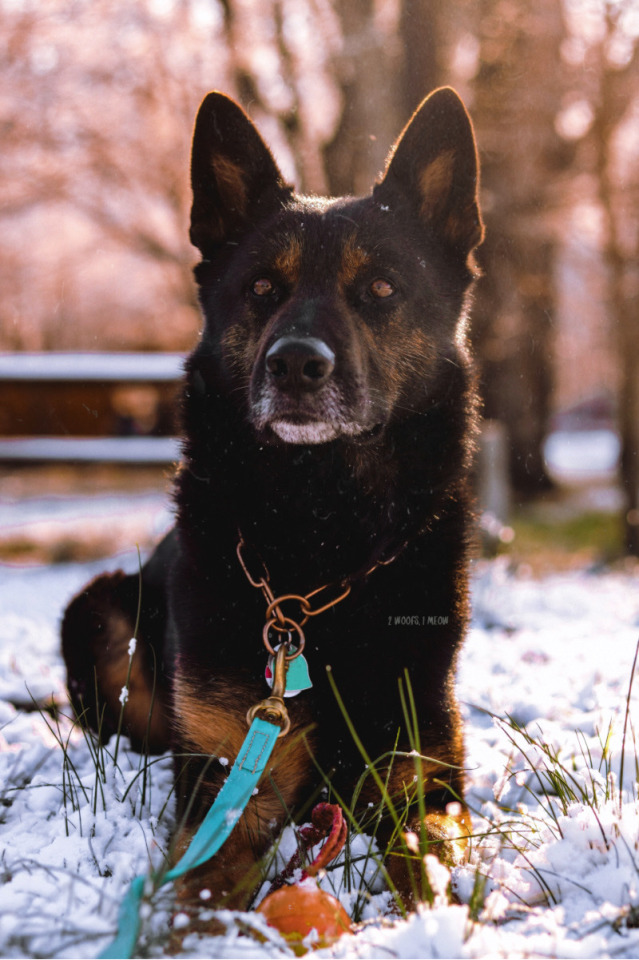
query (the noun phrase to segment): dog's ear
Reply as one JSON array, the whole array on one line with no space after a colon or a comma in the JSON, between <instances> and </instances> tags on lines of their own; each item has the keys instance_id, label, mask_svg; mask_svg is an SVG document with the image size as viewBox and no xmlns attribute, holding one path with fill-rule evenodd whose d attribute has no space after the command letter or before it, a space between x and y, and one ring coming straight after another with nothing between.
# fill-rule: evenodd
<instances>
[{"instance_id":1,"label":"dog's ear","mask_svg":"<svg viewBox=\"0 0 639 960\"><path fill-rule=\"evenodd\" d=\"M271 154L251 120L237 103L222 93L212 91L202 102L196 121L192 146L191 177L193 195L190 235L191 241L205 256L210 255L220 243L237 237L266 216L291 195L291 188L284 184L281 174Z\"/></svg>"},{"instance_id":2,"label":"dog's ear","mask_svg":"<svg viewBox=\"0 0 639 960\"><path fill-rule=\"evenodd\" d=\"M482 241L483 230L478 201L478 161L471 121L459 96L450 88L440 88L424 100L404 129L393 149L382 182L375 187L374 196L381 203L391 203L400 194L413 205L422 221L450 248L465 257Z\"/></svg>"}]
</instances>

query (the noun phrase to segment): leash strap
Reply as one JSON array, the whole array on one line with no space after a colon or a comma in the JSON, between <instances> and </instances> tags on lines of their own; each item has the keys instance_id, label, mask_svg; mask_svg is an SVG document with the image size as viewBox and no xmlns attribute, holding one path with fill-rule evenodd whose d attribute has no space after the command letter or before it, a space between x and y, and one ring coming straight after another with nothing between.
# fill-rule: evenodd
<instances>
[{"instance_id":1,"label":"leash strap","mask_svg":"<svg viewBox=\"0 0 639 960\"><path fill-rule=\"evenodd\" d=\"M258 717L252 723L235 762L215 801L194 835L188 848L176 865L163 875L154 875L151 879L155 889L180 877L189 870L204 863L217 852L229 836L248 803L266 767L281 728ZM100 960L116 960L133 956L140 929L139 909L148 879L144 874L134 878L120 909L117 936L99 956Z\"/></svg>"}]
</instances>

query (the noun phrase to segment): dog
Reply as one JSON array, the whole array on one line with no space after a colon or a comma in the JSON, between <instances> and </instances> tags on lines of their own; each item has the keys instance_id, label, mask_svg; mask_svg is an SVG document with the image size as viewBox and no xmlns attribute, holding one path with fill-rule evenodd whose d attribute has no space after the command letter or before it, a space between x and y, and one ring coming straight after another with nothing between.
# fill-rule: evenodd
<instances>
[{"instance_id":1,"label":"dog","mask_svg":"<svg viewBox=\"0 0 639 960\"><path fill-rule=\"evenodd\" d=\"M137 576L119 572L98 577L70 603L61 631L70 695L78 716L105 739L121 726L137 749L175 752L178 833L175 856L181 855L217 793L247 733L247 709L268 697L266 646L304 651L311 684L285 699L291 730L277 741L268 772L221 852L183 879L180 896L187 904L206 886L216 904L246 909L256 879L255 864L290 811L300 810L327 777L336 795L350 800L358 780L357 811L379 802L379 789L349 728L350 722L392 796L410 801L404 832L425 835L448 863L464 855L456 840L465 830L463 737L454 686L456 660L468 618L468 561L472 538L472 500L469 479L477 417L475 380L466 339L470 292L477 273L473 253L484 233L478 204L478 161L471 121L456 92L443 87L425 99L398 139L383 174L366 198L298 197L284 181L269 149L242 108L220 92L207 95L199 110L193 138L191 240L203 256L195 271L205 327L187 363L182 403L183 459L175 481L176 523ZM388 873L408 905L415 901L414 869L408 856L388 856ZM391 855L400 848L397 832L387 814L377 836ZM128 701L120 702L131 658ZM415 714L402 708L410 698L408 674ZM415 746L425 758L415 767Z\"/></svg>"}]
</instances>

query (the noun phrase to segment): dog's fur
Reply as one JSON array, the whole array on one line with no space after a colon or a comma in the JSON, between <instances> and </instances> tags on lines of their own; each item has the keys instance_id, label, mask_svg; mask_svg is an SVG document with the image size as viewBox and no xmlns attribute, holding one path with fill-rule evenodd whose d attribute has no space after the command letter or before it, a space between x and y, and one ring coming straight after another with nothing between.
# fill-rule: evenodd
<instances>
[{"instance_id":1,"label":"dog's fur","mask_svg":"<svg viewBox=\"0 0 639 960\"><path fill-rule=\"evenodd\" d=\"M329 587L313 604L335 595L344 580L353 585L349 597L305 625L312 689L286 700L293 728L276 746L271 769L222 852L186 879L184 897L208 885L216 901L244 907L251 892L244 879L287 813L306 802L320 779L310 753L347 799L365 767L327 680L327 665L370 758L377 758L395 748L410 750L398 690L398 678L409 671L419 723L431 836L441 838L446 803L463 795L464 751L453 686L456 657L467 619L467 562L470 510L467 483L476 405L465 335L468 294L474 275L472 251L483 235L477 200L477 157L470 121L456 93L442 88L426 100L403 131L383 177L366 199L295 197L250 120L233 101L215 92L203 100L193 141L191 238L204 257L195 270L205 322L202 338L187 363L183 404L184 460L176 482L177 524L143 568L140 619L123 724L134 745L158 751L171 746L175 752L181 852L219 789L227 769L209 756L234 759L247 731L246 710L265 697L264 598L249 583L235 554L240 530L254 578L267 566L276 595ZM87 723L107 737L117 726L139 596L138 577L118 573L98 578L71 603L62 627L72 702ZM392 766L389 791L397 796L415 777L414 760L398 756ZM377 798L371 777L359 797L363 806ZM392 870L406 892L409 886L394 856ZM417 830L417 811L407 825Z\"/></svg>"}]
</instances>

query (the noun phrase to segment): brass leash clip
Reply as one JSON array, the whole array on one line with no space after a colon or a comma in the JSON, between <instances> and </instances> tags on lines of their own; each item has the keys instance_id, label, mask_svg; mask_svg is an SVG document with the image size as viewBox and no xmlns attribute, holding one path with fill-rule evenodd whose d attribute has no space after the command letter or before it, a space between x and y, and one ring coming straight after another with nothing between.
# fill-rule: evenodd
<instances>
[{"instance_id":1,"label":"brass leash clip","mask_svg":"<svg viewBox=\"0 0 639 960\"><path fill-rule=\"evenodd\" d=\"M286 686L286 679L288 644L283 642L274 654L274 680L271 696L250 708L247 714L247 722L250 727L257 715L262 715L262 718L281 727L278 738L287 735L291 725L289 716L283 699Z\"/></svg>"}]
</instances>

